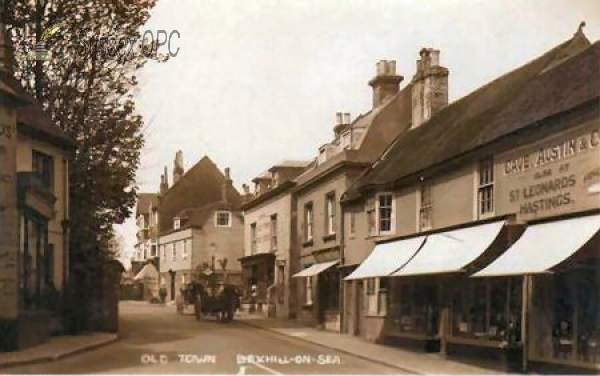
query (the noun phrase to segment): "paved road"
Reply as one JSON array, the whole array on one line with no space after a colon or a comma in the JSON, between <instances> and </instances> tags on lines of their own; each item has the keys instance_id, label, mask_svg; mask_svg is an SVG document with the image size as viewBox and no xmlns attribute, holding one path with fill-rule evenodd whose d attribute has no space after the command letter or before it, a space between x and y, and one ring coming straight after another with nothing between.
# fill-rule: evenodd
<instances>
[{"instance_id":1,"label":"paved road","mask_svg":"<svg viewBox=\"0 0 600 376\"><path fill-rule=\"evenodd\" d=\"M208 319L197 322L191 314L182 316L175 314L173 305L165 307L136 302L121 303L121 339L116 343L88 352L54 362L7 369L11 374L55 374L93 373L122 374L140 373L147 374L349 374L398 374L399 370L341 353L296 339L252 327L239 322L224 324Z\"/></svg>"}]
</instances>

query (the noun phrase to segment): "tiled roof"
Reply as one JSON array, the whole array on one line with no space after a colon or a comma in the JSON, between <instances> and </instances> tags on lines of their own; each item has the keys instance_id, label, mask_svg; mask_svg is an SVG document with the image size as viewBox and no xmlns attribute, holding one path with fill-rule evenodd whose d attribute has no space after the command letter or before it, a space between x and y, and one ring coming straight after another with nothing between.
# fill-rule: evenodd
<instances>
[{"instance_id":1,"label":"tiled roof","mask_svg":"<svg viewBox=\"0 0 600 376\"><path fill-rule=\"evenodd\" d=\"M401 180L456 157L463 155L550 116L566 111L578 105L598 98L600 93L600 75L599 56L600 46L597 41L592 47L583 34L578 33L574 37L527 64L502 76L438 112L427 122L413 130L405 132L398 137L376 165L350 188L346 195L347 199L354 199L370 189L397 183Z\"/></svg>"},{"instance_id":2,"label":"tiled roof","mask_svg":"<svg viewBox=\"0 0 600 376\"><path fill-rule=\"evenodd\" d=\"M168 231L172 228L173 218L185 209L190 208L201 208L207 205L217 203L222 201L222 187L226 177L211 160L209 157L205 156L189 170L161 197L159 207L159 229L161 233ZM236 208L240 206L242 201L241 196L232 185L228 190L227 195L227 200Z\"/></svg>"}]
</instances>

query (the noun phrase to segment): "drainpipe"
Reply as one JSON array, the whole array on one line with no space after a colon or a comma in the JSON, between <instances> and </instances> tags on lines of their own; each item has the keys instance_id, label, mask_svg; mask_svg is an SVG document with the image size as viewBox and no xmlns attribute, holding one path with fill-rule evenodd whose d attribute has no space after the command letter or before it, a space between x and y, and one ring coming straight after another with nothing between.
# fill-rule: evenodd
<instances>
[{"instance_id":1,"label":"drainpipe","mask_svg":"<svg viewBox=\"0 0 600 376\"><path fill-rule=\"evenodd\" d=\"M340 239L340 280L339 295L340 317L340 332L343 332L345 327L344 323L345 321L345 305L344 297L345 293L344 288L343 271L345 260L345 216L344 207L342 203L345 194L343 194L340 199Z\"/></svg>"},{"instance_id":2,"label":"drainpipe","mask_svg":"<svg viewBox=\"0 0 600 376\"><path fill-rule=\"evenodd\" d=\"M62 278L63 290L64 292L67 285L68 278L69 264L70 249L69 234L69 197L68 160L63 158L63 221L62 225L63 229L63 274Z\"/></svg>"}]
</instances>

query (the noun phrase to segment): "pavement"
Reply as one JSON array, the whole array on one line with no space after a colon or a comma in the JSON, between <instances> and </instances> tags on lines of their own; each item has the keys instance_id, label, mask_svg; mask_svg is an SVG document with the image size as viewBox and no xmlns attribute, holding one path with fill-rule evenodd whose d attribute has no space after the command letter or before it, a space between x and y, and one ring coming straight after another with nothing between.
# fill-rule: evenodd
<instances>
[{"instance_id":1,"label":"pavement","mask_svg":"<svg viewBox=\"0 0 600 376\"><path fill-rule=\"evenodd\" d=\"M368 342L358 337L320 329L304 326L292 320L268 318L259 314L251 314L243 312L236 316L236 320L245 324L308 342L370 361L379 363L386 366L395 368L411 374L501 374L498 370L491 369L446 359L441 354L419 352Z\"/></svg>"},{"instance_id":2,"label":"pavement","mask_svg":"<svg viewBox=\"0 0 600 376\"><path fill-rule=\"evenodd\" d=\"M11 367L55 361L66 357L95 349L114 342L118 340L118 335L110 333L86 333L80 335L51 337L47 342L34 347L12 352L0 352L0 370Z\"/></svg>"}]
</instances>

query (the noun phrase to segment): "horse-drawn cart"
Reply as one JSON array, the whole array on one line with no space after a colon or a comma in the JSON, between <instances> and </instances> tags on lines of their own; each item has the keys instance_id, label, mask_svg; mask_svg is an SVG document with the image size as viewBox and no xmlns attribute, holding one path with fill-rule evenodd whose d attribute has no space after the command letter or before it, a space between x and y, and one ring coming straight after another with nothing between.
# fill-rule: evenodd
<instances>
[{"instance_id":1,"label":"horse-drawn cart","mask_svg":"<svg viewBox=\"0 0 600 376\"><path fill-rule=\"evenodd\" d=\"M187 303L193 305L196 319L199 320L203 317L215 316L218 320L227 322L233 320L235 312L240 306L240 297L238 291L239 287L235 283L237 279L235 275L222 275L209 271L205 271L196 275L194 279L189 285L185 294Z\"/></svg>"}]
</instances>

